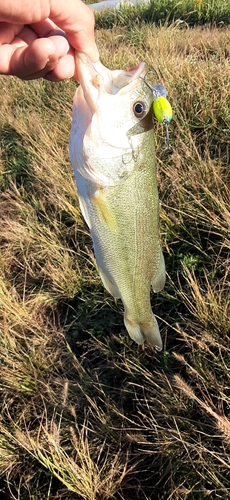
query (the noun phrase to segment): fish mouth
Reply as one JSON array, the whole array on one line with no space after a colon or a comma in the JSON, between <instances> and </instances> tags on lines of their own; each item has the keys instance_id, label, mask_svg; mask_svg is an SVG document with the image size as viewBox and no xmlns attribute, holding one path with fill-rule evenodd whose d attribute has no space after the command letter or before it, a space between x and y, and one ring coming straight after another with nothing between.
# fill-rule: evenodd
<instances>
[{"instance_id":1,"label":"fish mouth","mask_svg":"<svg viewBox=\"0 0 230 500\"><path fill-rule=\"evenodd\" d=\"M125 94L141 84L146 74L146 66L145 62L140 62L137 66L123 70L111 70L107 68L99 61L92 63L88 58L88 57L81 53L76 53L76 64L78 72L78 79L91 110L93 113L97 107L96 103L99 96L103 93L114 95L120 95Z\"/></svg>"},{"instance_id":2,"label":"fish mouth","mask_svg":"<svg viewBox=\"0 0 230 500\"><path fill-rule=\"evenodd\" d=\"M109 70L99 62L92 64L96 72L102 79L101 84L104 91L110 94L114 95L118 94L123 94L130 91L130 87L135 86L140 83L140 79L145 77L146 71L146 65L144 62L140 62L136 67L123 70Z\"/></svg>"}]
</instances>

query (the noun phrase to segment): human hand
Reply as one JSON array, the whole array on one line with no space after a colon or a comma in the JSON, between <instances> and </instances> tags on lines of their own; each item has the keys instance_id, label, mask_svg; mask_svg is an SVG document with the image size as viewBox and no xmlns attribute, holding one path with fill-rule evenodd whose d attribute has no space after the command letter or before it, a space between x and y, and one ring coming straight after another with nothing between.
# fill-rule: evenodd
<instances>
[{"instance_id":1,"label":"human hand","mask_svg":"<svg viewBox=\"0 0 230 500\"><path fill-rule=\"evenodd\" d=\"M91 10L80 0L1 0L0 7L0 74L13 75L25 80L36 79L42 77L54 81L59 81L73 76L77 81L78 77L76 71L74 54L76 50L84 53L95 63L99 57L94 38L94 16Z\"/></svg>"}]
</instances>

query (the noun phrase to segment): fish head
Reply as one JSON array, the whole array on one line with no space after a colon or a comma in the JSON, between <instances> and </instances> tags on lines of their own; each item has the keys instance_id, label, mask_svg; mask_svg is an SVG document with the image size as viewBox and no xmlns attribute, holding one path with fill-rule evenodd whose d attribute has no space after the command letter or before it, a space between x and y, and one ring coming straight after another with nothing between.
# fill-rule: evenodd
<instances>
[{"instance_id":1,"label":"fish head","mask_svg":"<svg viewBox=\"0 0 230 500\"><path fill-rule=\"evenodd\" d=\"M145 82L146 66L144 62L139 63L136 67L123 70L111 70L105 67L100 61L93 63L83 54L77 54L76 59L80 85L75 96L73 110L73 123L70 144L70 150L71 160L73 165L82 175L102 185L114 185L131 172L135 166L134 158L138 147L141 147L141 134L153 129L153 112L152 108L153 96L151 89ZM116 162L111 161L116 158Z\"/></svg>"}]
</instances>

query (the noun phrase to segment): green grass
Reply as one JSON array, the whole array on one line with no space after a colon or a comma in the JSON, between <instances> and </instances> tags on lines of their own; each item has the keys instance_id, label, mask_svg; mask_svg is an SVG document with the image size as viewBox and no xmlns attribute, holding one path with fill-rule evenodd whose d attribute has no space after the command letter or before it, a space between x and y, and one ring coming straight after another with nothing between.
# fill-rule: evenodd
<instances>
[{"instance_id":1,"label":"green grass","mask_svg":"<svg viewBox=\"0 0 230 500\"><path fill-rule=\"evenodd\" d=\"M156 81L166 85L174 114L170 127L171 152L165 151L163 127L155 121L156 148L161 209L161 235L168 277L164 291L152 297L153 308L157 313L165 350L157 354L150 346L139 347L130 340L124 327L121 301L115 302L104 289L97 273L89 233L80 213L75 184L68 154L72 99L76 86L74 82L54 84L43 81L21 82L13 78L1 78L0 151L0 205L1 223L0 286L1 322L0 345L0 494L2 500L82 500L177 500L230 499L230 474L229 451L230 443L229 398L230 376L230 300L229 277L230 253L229 170L230 140L230 108L229 29L188 28L174 25L158 28L148 25L131 25L97 32L102 61L112 68L130 67L145 59Z\"/></svg>"},{"instance_id":2,"label":"green grass","mask_svg":"<svg viewBox=\"0 0 230 500\"><path fill-rule=\"evenodd\" d=\"M132 26L133 23L140 25L142 23L153 23L158 26L175 24L178 25L185 25L190 27L206 25L222 27L230 24L230 0L224 0L150 0L149 4L138 4L134 7L125 5L118 10L115 9L111 10L107 9L101 12L96 12L96 24L98 28L111 28L114 26ZM86 3L95 3L93 0Z\"/></svg>"}]
</instances>

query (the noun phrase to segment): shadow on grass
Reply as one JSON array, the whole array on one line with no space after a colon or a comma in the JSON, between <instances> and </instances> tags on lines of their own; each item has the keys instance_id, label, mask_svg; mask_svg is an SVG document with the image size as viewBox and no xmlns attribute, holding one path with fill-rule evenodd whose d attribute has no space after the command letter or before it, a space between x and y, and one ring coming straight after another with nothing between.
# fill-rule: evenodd
<instances>
[{"instance_id":1,"label":"shadow on grass","mask_svg":"<svg viewBox=\"0 0 230 500\"><path fill-rule=\"evenodd\" d=\"M2 175L2 179L0 178L0 189L6 189L11 182L15 182L17 187L23 186L29 188L33 180L31 160L28 150L28 146L24 142L23 136L19 134L15 128L8 124L6 124L0 128L0 140L1 154L5 170Z\"/></svg>"}]
</instances>

